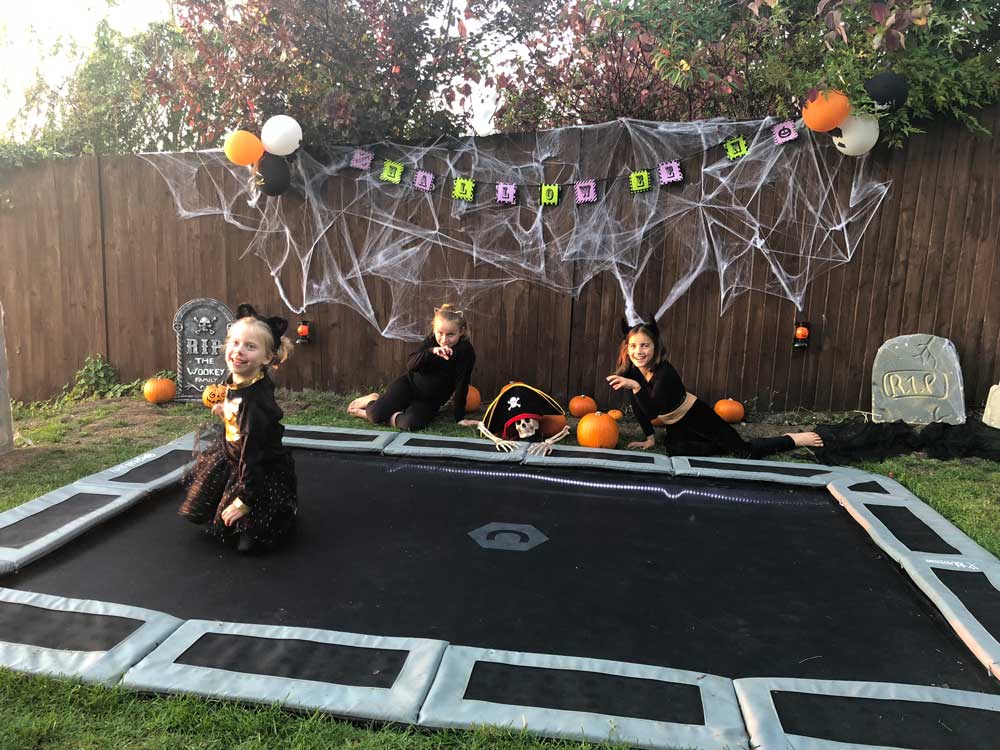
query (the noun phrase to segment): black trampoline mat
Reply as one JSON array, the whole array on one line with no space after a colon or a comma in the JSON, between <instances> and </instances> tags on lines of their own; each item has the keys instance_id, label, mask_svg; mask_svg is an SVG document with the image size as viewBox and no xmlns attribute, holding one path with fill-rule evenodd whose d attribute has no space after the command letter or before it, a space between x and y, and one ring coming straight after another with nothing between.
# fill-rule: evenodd
<instances>
[{"instance_id":1,"label":"black trampoline mat","mask_svg":"<svg viewBox=\"0 0 1000 750\"><path fill-rule=\"evenodd\" d=\"M844 743L906 748L914 750L994 750L1000 735L1000 712L928 702L845 697L780 691L772 691L772 696L783 730L788 734L812 737Z\"/></svg>"},{"instance_id":2,"label":"black trampoline mat","mask_svg":"<svg viewBox=\"0 0 1000 750\"><path fill-rule=\"evenodd\" d=\"M457 645L644 663L738 678L764 676L911 683L997 693L992 681L922 595L826 491L784 485L573 469L531 468L295 450L300 499L300 523L290 544L267 556L244 558L176 515L183 494L179 486L163 490L19 572L0 579L5 587L146 607L182 618L307 627L366 634L441 639ZM469 533L491 523L533 526L548 539L527 551L482 548Z\"/></svg>"},{"instance_id":3,"label":"black trampoline mat","mask_svg":"<svg viewBox=\"0 0 1000 750\"><path fill-rule=\"evenodd\" d=\"M985 573L931 568L932 572L954 593L972 614L994 638L1000 638L1000 593L989 580Z\"/></svg>"},{"instance_id":4,"label":"black trampoline mat","mask_svg":"<svg viewBox=\"0 0 1000 750\"><path fill-rule=\"evenodd\" d=\"M143 625L143 621L122 617L79 612L63 611L14 602L0 601L0 641L70 651L106 651L114 647Z\"/></svg>"},{"instance_id":5,"label":"black trampoline mat","mask_svg":"<svg viewBox=\"0 0 1000 750\"><path fill-rule=\"evenodd\" d=\"M952 554L957 555L961 552L946 542L907 507L882 505L871 503L865 503L865 507L888 528L891 533L912 551L936 554Z\"/></svg>"},{"instance_id":6,"label":"black trampoline mat","mask_svg":"<svg viewBox=\"0 0 1000 750\"><path fill-rule=\"evenodd\" d=\"M381 436L377 433L372 433L368 435L354 433L340 432L330 432L311 430L304 428L299 428L287 427L284 432L285 438L297 438L321 441L342 442L372 442Z\"/></svg>"}]
</instances>

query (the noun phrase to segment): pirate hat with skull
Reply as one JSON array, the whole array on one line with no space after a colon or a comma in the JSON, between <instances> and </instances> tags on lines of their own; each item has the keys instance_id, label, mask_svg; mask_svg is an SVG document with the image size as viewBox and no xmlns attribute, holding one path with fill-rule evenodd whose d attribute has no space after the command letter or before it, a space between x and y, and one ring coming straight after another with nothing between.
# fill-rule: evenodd
<instances>
[{"instance_id":1,"label":"pirate hat with skull","mask_svg":"<svg viewBox=\"0 0 1000 750\"><path fill-rule=\"evenodd\" d=\"M544 392L522 382L514 382L505 386L489 406L484 415L483 424L489 431L505 440L539 441L543 438L540 427L541 417L549 415L564 415L564 411L558 403Z\"/></svg>"}]
</instances>

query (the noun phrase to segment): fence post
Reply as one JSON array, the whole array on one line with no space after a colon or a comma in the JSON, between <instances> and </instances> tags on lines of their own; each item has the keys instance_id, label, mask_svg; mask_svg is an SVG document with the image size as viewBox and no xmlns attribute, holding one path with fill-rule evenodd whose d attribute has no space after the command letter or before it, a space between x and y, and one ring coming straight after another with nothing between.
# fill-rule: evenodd
<instances>
[{"instance_id":1,"label":"fence post","mask_svg":"<svg viewBox=\"0 0 1000 750\"><path fill-rule=\"evenodd\" d=\"M7 364L2 302L0 305L0 455L13 448L13 427L9 387L9 376Z\"/></svg>"}]
</instances>

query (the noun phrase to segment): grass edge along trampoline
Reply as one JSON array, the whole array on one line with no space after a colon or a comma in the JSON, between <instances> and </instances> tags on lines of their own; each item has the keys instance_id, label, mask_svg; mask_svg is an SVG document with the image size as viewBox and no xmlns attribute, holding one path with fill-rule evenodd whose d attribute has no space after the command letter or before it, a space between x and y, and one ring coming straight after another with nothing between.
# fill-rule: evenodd
<instances>
[{"instance_id":1,"label":"grass edge along trampoline","mask_svg":"<svg viewBox=\"0 0 1000 750\"><path fill-rule=\"evenodd\" d=\"M913 747L871 721L858 720L851 736L815 735L782 712L795 702L818 702L812 713L840 710L847 700L863 715L878 714L880 704L919 718L922 708L932 705L940 715L932 724L962 723L970 734L950 745L947 733L919 747L986 747L1000 727L1000 694L896 683L757 677L735 679L689 670L604 659L454 645L443 639L380 636L283 625L188 619L140 607L0 587L0 666L23 672L55 675L161 693L180 692L323 711L349 718L457 729L486 724L528 729L541 735L599 742L611 740L644 747L809 749ZM1000 598L1000 562L893 479L849 468L721 458L672 457L624 451L561 447L548 456L496 452L489 441L289 424L284 441L293 448L375 454L396 457L501 463L509 467L580 467L677 477L714 478L825 489L929 600L987 673L1000 679L997 609ZM190 462L196 438L191 434L0 514L0 582L90 529L140 503L146 496L177 483ZM221 668L207 652L228 641L250 663L263 663L262 652L286 651L292 662L309 668L274 666L259 673ZM617 710L602 712L586 701L543 695L561 682L580 679L624 696ZM526 680L508 701L489 700L475 691L488 672L501 681ZM324 677L324 663L359 663L367 677L342 684ZM629 696L658 703L645 712L628 710Z\"/></svg>"}]
</instances>

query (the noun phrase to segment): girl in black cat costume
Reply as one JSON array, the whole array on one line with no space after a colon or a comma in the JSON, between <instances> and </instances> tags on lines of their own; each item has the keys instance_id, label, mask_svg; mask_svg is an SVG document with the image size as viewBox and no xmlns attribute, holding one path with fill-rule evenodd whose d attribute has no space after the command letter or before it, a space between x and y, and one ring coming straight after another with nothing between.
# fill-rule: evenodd
<instances>
[{"instance_id":1,"label":"girl in black cat costume","mask_svg":"<svg viewBox=\"0 0 1000 750\"><path fill-rule=\"evenodd\" d=\"M283 336L288 322L280 317L263 318L249 305L240 305L226 340L227 392L225 401L213 407L213 413L223 419L225 430L220 439L200 456L189 478L187 497L180 510L180 515L195 523L208 525L208 532L222 539L236 541L238 551L245 553L270 550L292 528L297 512L297 491L294 464L290 451L282 445L283 412L275 400L273 383L267 375L267 367L283 362L292 348L291 341Z\"/></svg>"},{"instance_id":2,"label":"girl in black cat costume","mask_svg":"<svg viewBox=\"0 0 1000 750\"><path fill-rule=\"evenodd\" d=\"M655 318L651 317L650 322L643 322L630 327L624 317L620 323L624 337L619 353L617 372L607 377L607 381L614 390L626 390L632 409L645 435L645 440L629 443L628 448L648 449L655 445L655 437L652 420L657 419L664 425L665 441L668 452L685 453L684 448L672 451L672 447L693 440L706 444L712 453L755 459L800 446L822 447L822 440L815 432L789 433L782 436L745 440L704 401L687 391L678 373L667 360L659 341L659 331Z\"/></svg>"}]
</instances>

